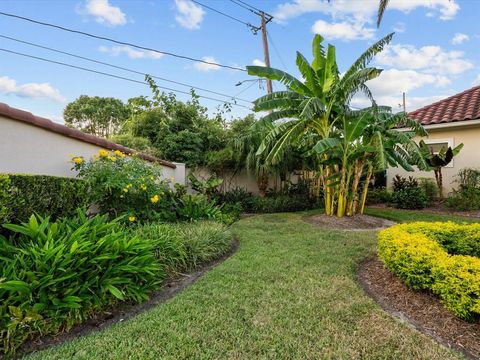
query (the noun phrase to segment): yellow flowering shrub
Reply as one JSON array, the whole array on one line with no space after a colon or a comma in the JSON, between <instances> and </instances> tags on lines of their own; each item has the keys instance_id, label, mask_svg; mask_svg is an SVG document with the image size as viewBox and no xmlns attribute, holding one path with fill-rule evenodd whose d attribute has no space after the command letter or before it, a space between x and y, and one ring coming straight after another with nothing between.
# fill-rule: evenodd
<instances>
[{"instance_id":1,"label":"yellow flowering shrub","mask_svg":"<svg viewBox=\"0 0 480 360\"><path fill-rule=\"evenodd\" d=\"M411 288L429 290L439 296L445 307L461 318L469 320L477 319L480 315L480 260L478 256L480 247L480 224L458 224L451 222L440 223L418 222L417 223L403 224L396 225L379 233L378 250L378 255L388 269L400 278Z\"/></svg>"}]
</instances>

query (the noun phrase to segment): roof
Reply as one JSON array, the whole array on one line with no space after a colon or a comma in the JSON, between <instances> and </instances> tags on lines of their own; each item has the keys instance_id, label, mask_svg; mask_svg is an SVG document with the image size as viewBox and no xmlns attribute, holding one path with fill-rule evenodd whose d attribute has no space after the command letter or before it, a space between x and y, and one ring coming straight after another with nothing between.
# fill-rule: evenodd
<instances>
[{"instance_id":1,"label":"roof","mask_svg":"<svg viewBox=\"0 0 480 360\"><path fill-rule=\"evenodd\" d=\"M480 86L477 86L460 93L408 113L409 118L419 121L423 125L428 125L444 123L449 123L480 119Z\"/></svg>"},{"instance_id":2,"label":"roof","mask_svg":"<svg viewBox=\"0 0 480 360\"><path fill-rule=\"evenodd\" d=\"M13 120L19 121L68 137L104 148L110 150L119 150L125 153L137 153L138 156L143 159L151 162L155 162L167 167L176 168L176 165L172 163L147 154L139 153L135 150L112 142L102 138L93 135L87 134L79 130L70 128L64 125L56 123L48 119L42 117L36 116L29 112L11 107L4 103L0 103L0 115Z\"/></svg>"}]
</instances>

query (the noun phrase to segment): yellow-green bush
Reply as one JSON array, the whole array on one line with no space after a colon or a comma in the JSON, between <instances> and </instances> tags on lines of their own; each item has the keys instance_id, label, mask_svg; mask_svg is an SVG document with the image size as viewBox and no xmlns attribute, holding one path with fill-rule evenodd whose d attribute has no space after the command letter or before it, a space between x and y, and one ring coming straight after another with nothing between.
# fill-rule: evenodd
<instances>
[{"instance_id":1,"label":"yellow-green bush","mask_svg":"<svg viewBox=\"0 0 480 360\"><path fill-rule=\"evenodd\" d=\"M445 307L461 318L468 320L473 320L480 317L480 247L480 224L458 224L450 222L440 223L417 222L415 223L395 225L388 229L381 231L379 235L378 252L380 258L388 269L400 278L410 287L414 289L423 289L431 291L439 296Z\"/></svg>"}]
</instances>

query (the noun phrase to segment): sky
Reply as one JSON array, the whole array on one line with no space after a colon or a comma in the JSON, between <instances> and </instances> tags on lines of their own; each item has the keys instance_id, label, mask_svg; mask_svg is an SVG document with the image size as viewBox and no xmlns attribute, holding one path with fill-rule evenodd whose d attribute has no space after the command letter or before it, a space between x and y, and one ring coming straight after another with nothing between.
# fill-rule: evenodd
<instances>
[{"instance_id":1,"label":"sky","mask_svg":"<svg viewBox=\"0 0 480 360\"><path fill-rule=\"evenodd\" d=\"M376 27L377 0L243 0L248 4L274 16L268 26L271 65L299 77L295 64L296 50L311 60L311 41L317 32L336 47L339 67L342 73L364 50L390 32L395 32L392 42L371 64L384 69L380 77L367 83L378 103L399 110L405 91L407 112L480 84L480 31L478 24L480 0L391 0L380 27ZM198 90L199 95L232 102L232 97L238 98L227 116L231 118L248 115L251 101L266 93L265 86L251 79L245 72L183 59L84 36L0 15L0 48L120 76L138 81L133 82L45 62L0 50L0 101L61 123L63 110L67 104L81 95L115 97L125 101L131 97L151 94L142 74L147 74L217 92L223 96ZM261 34L254 35L244 23L259 25L259 17L232 0L198 0L203 6L189 0L128 1L114 0L1 0L0 12L9 13L167 52L238 68L264 64ZM4 36L135 70L141 74L132 73L50 51L9 39ZM189 87L158 80L157 85L189 93ZM201 103L213 114L222 102L202 98ZM359 95L352 100L352 106L360 107L369 106L368 100ZM178 92L178 99L187 100L189 96ZM220 11L237 19L232 19L211 9ZM282 89L281 84L274 84L274 90Z\"/></svg>"}]
</instances>

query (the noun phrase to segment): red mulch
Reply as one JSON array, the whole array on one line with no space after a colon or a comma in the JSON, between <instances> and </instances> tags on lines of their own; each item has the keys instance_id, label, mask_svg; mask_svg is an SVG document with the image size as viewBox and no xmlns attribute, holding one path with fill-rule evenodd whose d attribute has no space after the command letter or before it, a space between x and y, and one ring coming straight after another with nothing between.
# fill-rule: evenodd
<instances>
[{"instance_id":1,"label":"red mulch","mask_svg":"<svg viewBox=\"0 0 480 360\"><path fill-rule=\"evenodd\" d=\"M365 215L357 215L349 217L345 216L346 217L339 218L335 216L328 216L323 214L321 215L316 215L305 217L304 220L311 223L324 227L331 229L354 230L377 230L389 227L395 224L395 222L377 217Z\"/></svg>"},{"instance_id":2,"label":"red mulch","mask_svg":"<svg viewBox=\"0 0 480 360\"><path fill-rule=\"evenodd\" d=\"M409 323L418 330L431 336L436 340L446 346L457 349L470 358L480 359L480 322L469 323L458 318L445 309L437 297L430 293L410 290L404 283L384 267L382 262L376 256L360 264L358 270L358 280L365 291L387 312Z\"/></svg>"}]
</instances>

